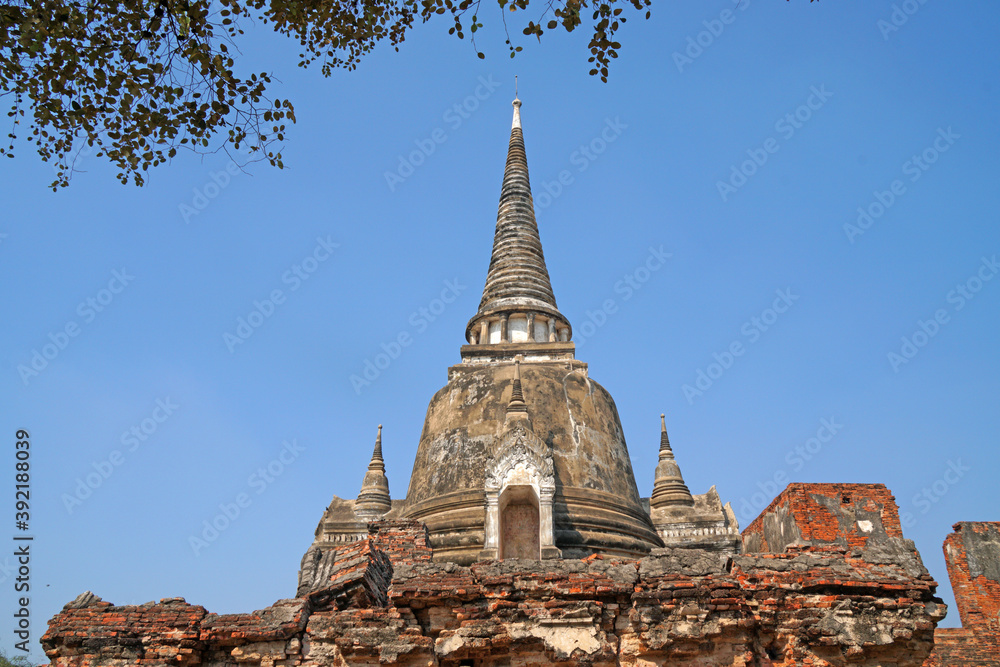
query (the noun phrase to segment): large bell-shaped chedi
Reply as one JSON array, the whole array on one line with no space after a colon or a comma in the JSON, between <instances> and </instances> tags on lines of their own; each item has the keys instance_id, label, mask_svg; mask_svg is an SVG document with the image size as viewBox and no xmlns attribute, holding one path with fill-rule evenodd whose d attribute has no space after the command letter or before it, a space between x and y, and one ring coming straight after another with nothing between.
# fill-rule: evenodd
<instances>
[{"instance_id":1,"label":"large bell-shaped chedi","mask_svg":"<svg viewBox=\"0 0 1000 667\"><path fill-rule=\"evenodd\" d=\"M484 559L580 558L596 553L627 557L640 556L661 545L736 553L741 546L738 526L731 508L722 504L713 486L706 494L692 495L683 479L662 421L652 498L640 498L615 403L607 391L589 377L587 365L575 359L571 325L556 305L536 225L519 113L521 102L515 99L513 122L499 205L492 255L480 306L466 328L460 363L449 368L448 383L430 400L405 499L391 500L382 449L382 429L379 425L372 457L356 500L335 497L323 513L299 574L299 595L323 588L333 570L338 550L367 537L373 520L416 520L426 525L435 560L465 564Z\"/></svg>"},{"instance_id":2,"label":"large bell-shaped chedi","mask_svg":"<svg viewBox=\"0 0 1000 667\"><path fill-rule=\"evenodd\" d=\"M579 557L595 553L634 557L662 544L640 497L615 403L606 390L589 377L586 364L575 359L571 325L557 308L545 262L534 213L520 118L520 100L516 101L492 253L481 304L465 330L468 343L461 348L462 363L450 368L448 382L430 401L402 515L426 523L436 559L465 563L486 558L524 558Z\"/></svg>"}]
</instances>

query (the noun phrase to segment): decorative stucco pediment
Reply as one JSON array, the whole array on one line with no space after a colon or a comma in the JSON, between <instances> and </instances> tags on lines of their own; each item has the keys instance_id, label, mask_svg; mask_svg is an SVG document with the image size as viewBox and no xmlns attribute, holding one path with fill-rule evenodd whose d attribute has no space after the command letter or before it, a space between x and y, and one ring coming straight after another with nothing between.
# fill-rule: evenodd
<instances>
[{"instance_id":1,"label":"decorative stucco pediment","mask_svg":"<svg viewBox=\"0 0 1000 667\"><path fill-rule=\"evenodd\" d=\"M548 447L524 422L518 422L509 426L499 437L494 448L493 456L485 475L485 485L488 490L500 490L512 484L528 484L537 488L554 486L554 477L553 460Z\"/></svg>"}]
</instances>

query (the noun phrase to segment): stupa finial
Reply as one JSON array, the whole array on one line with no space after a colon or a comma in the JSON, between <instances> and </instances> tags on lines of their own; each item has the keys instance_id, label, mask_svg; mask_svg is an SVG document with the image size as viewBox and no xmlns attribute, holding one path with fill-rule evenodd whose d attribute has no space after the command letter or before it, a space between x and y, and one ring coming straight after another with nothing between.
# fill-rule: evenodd
<instances>
[{"instance_id":1,"label":"stupa finial","mask_svg":"<svg viewBox=\"0 0 1000 667\"><path fill-rule=\"evenodd\" d=\"M516 128L521 129L521 122L519 110L522 103L518 97L517 92L517 78L515 75L515 97L512 103L514 109L513 113L512 130Z\"/></svg>"}]
</instances>

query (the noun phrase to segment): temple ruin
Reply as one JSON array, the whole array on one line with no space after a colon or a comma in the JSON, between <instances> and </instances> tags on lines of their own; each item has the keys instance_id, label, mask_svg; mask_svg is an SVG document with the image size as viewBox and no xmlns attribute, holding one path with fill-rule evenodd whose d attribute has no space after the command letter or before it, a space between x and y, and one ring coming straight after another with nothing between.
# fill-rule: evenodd
<instances>
[{"instance_id":1,"label":"temple ruin","mask_svg":"<svg viewBox=\"0 0 1000 667\"><path fill-rule=\"evenodd\" d=\"M183 666L188 667L324 667L390 665L453 667L614 666L946 667L1000 665L1000 523L958 523L944 547L963 628L935 628L947 612L913 542L904 538L893 494L881 484L791 484L741 532L731 508L712 487L699 495L687 488L662 415L653 489L638 489L615 402L575 355L572 326L556 305L536 224L520 115L521 101L516 100L489 269L479 307L469 320L457 363L447 371L447 383L430 399L405 498L391 499L379 425L372 458L355 499L335 497L323 513L301 566L294 596L252 613L218 615L176 597L140 605L115 606L88 592L65 606L41 641L55 667Z\"/></svg>"}]
</instances>

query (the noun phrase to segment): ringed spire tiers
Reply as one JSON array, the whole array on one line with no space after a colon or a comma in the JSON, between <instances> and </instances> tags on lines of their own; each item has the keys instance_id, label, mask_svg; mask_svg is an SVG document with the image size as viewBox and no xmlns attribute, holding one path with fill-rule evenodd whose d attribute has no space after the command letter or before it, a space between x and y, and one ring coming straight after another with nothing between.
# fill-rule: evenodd
<instances>
[{"instance_id":1,"label":"ringed spire tiers","mask_svg":"<svg viewBox=\"0 0 1000 667\"><path fill-rule=\"evenodd\" d=\"M387 513L392 507L382 450L381 434L383 425L379 424L372 458L365 475L362 484L355 506L356 513L362 516L378 517Z\"/></svg>"},{"instance_id":2,"label":"ringed spire tiers","mask_svg":"<svg viewBox=\"0 0 1000 667\"><path fill-rule=\"evenodd\" d=\"M521 101L515 97L511 133L500 199L491 259L481 302L477 313L467 324L466 339L471 345L488 345L506 343L526 343L569 342L572 334L571 326L557 307L544 257L535 216L520 117Z\"/></svg>"},{"instance_id":3,"label":"ringed spire tiers","mask_svg":"<svg viewBox=\"0 0 1000 667\"><path fill-rule=\"evenodd\" d=\"M665 424L665 414L661 414L661 438L658 463L655 473L655 482L650 505L655 508L676 505L690 506L694 504L693 497L684 481L679 467L675 459L669 440Z\"/></svg>"}]
</instances>

